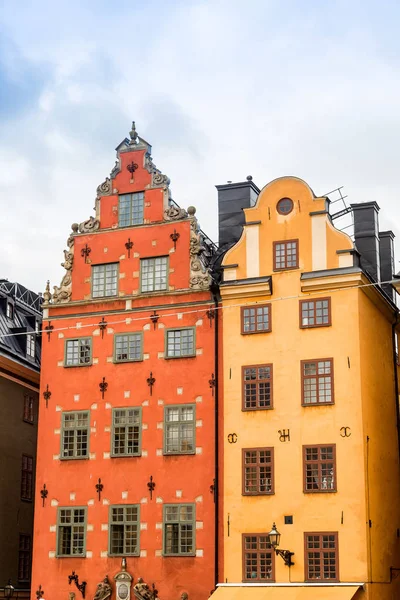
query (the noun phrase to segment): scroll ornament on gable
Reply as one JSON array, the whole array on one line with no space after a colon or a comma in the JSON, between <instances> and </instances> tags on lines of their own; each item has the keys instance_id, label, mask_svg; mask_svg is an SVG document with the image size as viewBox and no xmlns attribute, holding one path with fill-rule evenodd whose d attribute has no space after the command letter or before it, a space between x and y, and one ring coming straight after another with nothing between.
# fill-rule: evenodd
<instances>
[{"instance_id":1,"label":"scroll ornament on gable","mask_svg":"<svg viewBox=\"0 0 400 600\"><path fill-rule=\"evenodd\" d=\"M187 210L190 220L190 282L189 284L191 289L208 290L211 284L211 276L204 260L204 254L206 249L200 232L197 219L195 216L196 211L195 207L191 206Z\"/></svg>"},{"instance_id":2,"label":"scroll ornament on gable","mask_svg":"<svg viewBox=\"0 0 400 600\"><path fill-rule=\"evenodd\" d=\"M51 295L49 284L48 282L43 296L45 305L52 301L53 304L66 303L70 301L72 293L72 271L74 259L74 238L77 233L90 233L98 230L100 226L100 220L91 216L89 219L79 224L74 222L71 227L72 231L67 241L68 250L64 250L64 262L60 264L66 271L59 286L53 286L53 292Z\"/></svg>"}]
</instances>

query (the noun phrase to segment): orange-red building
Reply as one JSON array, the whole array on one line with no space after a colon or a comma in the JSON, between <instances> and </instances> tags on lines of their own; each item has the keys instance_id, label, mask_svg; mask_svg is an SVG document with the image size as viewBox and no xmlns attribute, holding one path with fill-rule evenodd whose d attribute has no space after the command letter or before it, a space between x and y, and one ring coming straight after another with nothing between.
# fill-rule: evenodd
<instances>
[{"instance_id":1,"label":"orange-red building","mask_svg":"<svg viewBox=\"0 0 400 600\"><path fill-rule=\"evenodd\" d=\"M150 145L137 135L134 124L130 136L117 147L117 161L112 173L97 190L96 216L80 224L73 224L63 264L66 272L60 286L44 292L44 323L38 446L32 587L33 598L40 585L46 599L66 598L69 591L82 598L82 582L86 582L86 597L93 598L97 584L107 576L114 590L114 577L126 557L127 570L133 577L132 587L141 576L151 589L153 582L161 599L176 598L186 591L191 600L206 599L215 582L215 387L215 314L207 263L213 252L213 245L199 229L193 206L184 212L170 199L169 180L153 165Z\"/></svg>"}]
</instances>

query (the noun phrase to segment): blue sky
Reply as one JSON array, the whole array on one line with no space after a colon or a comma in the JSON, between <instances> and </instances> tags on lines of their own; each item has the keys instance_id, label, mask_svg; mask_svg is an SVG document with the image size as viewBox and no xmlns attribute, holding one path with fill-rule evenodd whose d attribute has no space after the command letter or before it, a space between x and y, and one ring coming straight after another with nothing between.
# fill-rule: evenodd
<instances>
[{"instance_id":1,"label":"blue sky","mask_svg":"<svg viewBox=\"0 0 400 600\"><path fill-rule=\"evenodd\" d=\"M173 197L181 206L196 205L202 227L216 240L217 212L215 184L244 179L250 173L259 188L278 176L295 175L305 179L318 195L343 185L350 202L376 200L381 208L381 229L392 228L400 238L400 217L398 183L400 120L400 42L398 36L400 4L394 1L254 0L155 1L148 3L134 1L24 1L0 0L0 203L0 228L3 250L0 256L0 275L42 291L47 278L57 285L62 275L62 253L72 222L85 220L92 212L96 187L107 176L114 163L116 145L127 135L133 118L141 135L153 144L153 161L170 177Z\"/></svg>"}]
</instances>

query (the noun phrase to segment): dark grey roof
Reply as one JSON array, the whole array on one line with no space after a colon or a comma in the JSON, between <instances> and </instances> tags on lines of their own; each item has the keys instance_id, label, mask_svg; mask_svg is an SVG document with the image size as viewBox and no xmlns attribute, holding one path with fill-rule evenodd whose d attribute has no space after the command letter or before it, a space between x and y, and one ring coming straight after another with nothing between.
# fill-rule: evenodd
<instances>
[{"instance_id":1,"label":"dark grey roof","mask_svg":"<svg viewBox=\"0 0 400 600\"><path fill-rule=\"evenodd\" d=\"M35 335L35 357L33 358L27 355L27 333L35 333L36 322L39 328L41 330L42 314L41 307L42 299L39 295L31 291L19 284L0 279L0 354L12 359L36 371L40 371L41 339L41 335ZM12 305L13 315L11 319L7 315L7 307L8 303Z\"/></svg>"}]
</instances>

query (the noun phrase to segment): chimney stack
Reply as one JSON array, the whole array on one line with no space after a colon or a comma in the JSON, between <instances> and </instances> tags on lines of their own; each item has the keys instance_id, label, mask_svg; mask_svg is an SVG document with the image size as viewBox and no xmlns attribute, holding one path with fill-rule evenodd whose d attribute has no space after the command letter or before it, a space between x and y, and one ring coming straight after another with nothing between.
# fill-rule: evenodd
<instances>
[{"instance_id":1,"label":"chimney stack","mask_svg":"<svg viewBox=\"0 0 400 600\"><path fill-rule=\"evenodd\" d=\"M379 231L378 216L379 206L375 201L356 204L351 204L351 208L353 209L355 245L360 255L360 263L362 268L371 276L374 281L379 282L381 275L379 247L380 243L379 236Z\"/></svg>"},{"instance_id":2,"label":"chimney stack","mask_svg":"<svg viewBox=\"0 0 400 600\"><path fill-rule=\"evenodd\" d=\"M379 232L380 269L380 273L381 281L383 282L392 280L395 272L394 247L394 233L391 231L386 231L384 232ZM381 287L390 298L394 302L394 290L391 284L384 283Z\"/></svg>"}]
</instances>

